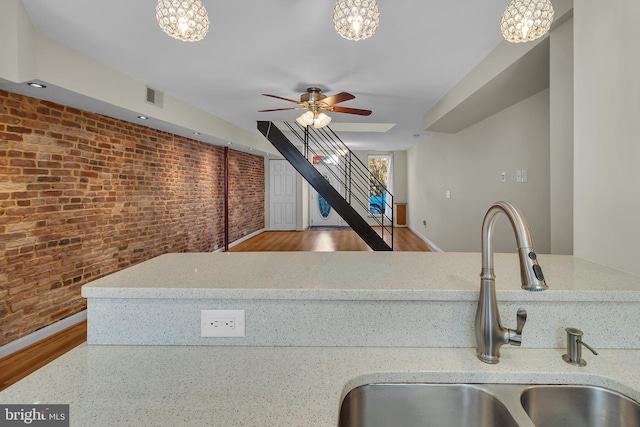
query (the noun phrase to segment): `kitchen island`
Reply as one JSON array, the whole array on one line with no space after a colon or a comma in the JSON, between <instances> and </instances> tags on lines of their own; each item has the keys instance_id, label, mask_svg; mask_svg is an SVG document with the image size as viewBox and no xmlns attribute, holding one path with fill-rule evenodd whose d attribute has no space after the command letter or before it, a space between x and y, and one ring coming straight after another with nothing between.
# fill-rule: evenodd
<instances>
[{"instance_id":1,"label":"kitchen island","mask_svg":"<svg viewBox=\"0 0 640 427\"><path fill-rule=\"evenodd\" d=\"M525 306L530 318L523 331L523 347L502 347L500 364L487 365L476 358L473 340L473 317L479 286L480 254L441 253L262 253L174 254L162 256L85 285L83 293L89 300L89 341L0 393L1 403L70 403L71 425L337 426L341 398L355 386L376 382L501 383L589 384L611 388L640 401L640 340L637 326L640 322L640 278L569 256L539 255L550 289L539 294L520 291L517 257L512 254L496 254L498 301L504 325L514 327L516 307ZM199 336L199 310L207 308L246 309L246 338L203 338ZM564 326L585 330L585 341L598 350L599 355L583 354L589 365L580 368L564 363ZM152 323L162 331L147 337L141 324Z\"/></svg>"}]
</instances>

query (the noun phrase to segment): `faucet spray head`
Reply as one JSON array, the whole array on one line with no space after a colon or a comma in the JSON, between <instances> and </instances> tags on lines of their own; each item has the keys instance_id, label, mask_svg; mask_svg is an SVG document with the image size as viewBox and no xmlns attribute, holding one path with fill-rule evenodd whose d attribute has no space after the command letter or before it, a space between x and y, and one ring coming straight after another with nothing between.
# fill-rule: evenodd
<instances>
[{"instance_id":1,"label":"faucet spray head","mask_svg":"<svg viewBox=\"0 0 640 427\"><path fill-rule=\"evenodd\" d=\"M537 261L537 256L533 249L528 247L518 248L518 252L520 261L520 269L521 273L522 289L529 291L542 291L548 289L542 270Z\"/></svg>"},{"instance_id":2,"label":"faucet spray head","mask_svg":"<svg viewBox=\"0 0 640 427\"><path fill-rule=\"evenodd\" d=\"M493 243L492 241L494 224L499 213L502 212L507 216L513 228L517 243L520 268L522 289L530 291L541 291L548 288L546 284L542 270L537 261L537 256L534 251L532 241L527 223L523 215L518 208L509 202L503 201L494 203L487 212L484 219L482 229L482 265L481 278L486 279L493 279Z\"/></svg>"}]
</instances>

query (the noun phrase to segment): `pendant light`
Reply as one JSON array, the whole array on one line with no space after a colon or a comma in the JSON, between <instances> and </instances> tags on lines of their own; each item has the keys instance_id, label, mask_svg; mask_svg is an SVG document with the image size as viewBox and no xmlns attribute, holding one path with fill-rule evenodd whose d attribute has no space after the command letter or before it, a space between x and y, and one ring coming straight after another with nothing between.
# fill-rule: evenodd
<instances>
[{"instance_id":1,"label":"pendant light","mask_svg":"<svg viewBox=\"0 0 640 427\"><path fill-rule=\"evenodd\" d=\"M517 43L531 41L540 38L549 31L553 19L554 11L550 0L512 0L503 13L500 26L503 36L507 41Z\"/></svg>"},{"instance_id":2,"label":"pendant light","mask_svg":"<svg viewBox=\"0 0 640 427\"><path fill-rule=\"evenodd\" d=\"M333 21L335 29L340 36L349 40L357 41L365 39L373 35L377 28L379 23L379 14L377 4L375 0L337 0L334 9Z\"/></svg>"},{"instance_id":3,"label":"pendant light","mask_svg":"<svg viewBox=\"0 0 640 427\"><path fill-rule=\"evenodd\" d=\"M179 40L192 42L202 40L208 32L209 26L209 19L205 8L201 0L158 0L156 8L156 18L161 29L170 36Z\"/></svg>"}]
</instances>

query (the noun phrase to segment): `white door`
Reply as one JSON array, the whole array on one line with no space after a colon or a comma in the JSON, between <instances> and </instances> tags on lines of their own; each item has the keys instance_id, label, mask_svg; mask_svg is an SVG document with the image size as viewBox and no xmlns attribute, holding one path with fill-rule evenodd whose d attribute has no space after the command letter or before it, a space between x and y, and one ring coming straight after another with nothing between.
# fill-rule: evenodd
<instances>
[{"instance_id":1,"label":"white door","mask_svg":"<svg viewBox=\"0 0 640 427\"><path fill-rule=\"evenodd\" d=\"M296 230L297 223L296 218L296 171L287 160L270 160L270 230Z\"/></svg>"},{"instance_id":2,"label":"white door","mask_svg":"<svg viewBox=\"0 0 640 427\"><path fill-rule=\"evenodd\" d=\"M311 197L310 198L310 225L315 227L320 226L342 226L346 223L342 219L322 196L317 193L313 188L310 188ZM315 164L315 166L318 170L329 182L336 190L342 194L341 189L341 185L336 177L338 173L338 167L335 165L319 164ZM329 171L329 167L334 172Z\"/></svg>"}]
</instances>

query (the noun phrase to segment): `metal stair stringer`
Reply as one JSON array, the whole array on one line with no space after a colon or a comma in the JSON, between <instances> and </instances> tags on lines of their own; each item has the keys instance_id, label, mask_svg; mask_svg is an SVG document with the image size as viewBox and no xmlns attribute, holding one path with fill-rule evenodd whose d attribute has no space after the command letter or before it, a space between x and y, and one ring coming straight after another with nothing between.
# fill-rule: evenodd
<instances>
[{"instance_id":1,"label":"metal stair stringer","mask_svg":"<svg viewBox=\"0 0 640 427\"><path fill-rule=\"evenodd\" d=\"M367 222L322 175L304 156L286 136L271 121L258 121L257 128L307 181L331 206L368 245L375 251L391 251L392 249L383 239Z\"/></svg>"}]
</instances>

